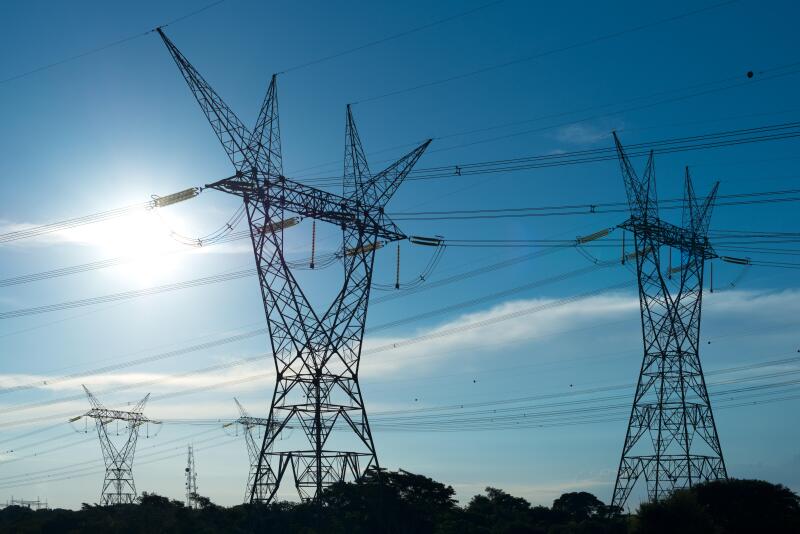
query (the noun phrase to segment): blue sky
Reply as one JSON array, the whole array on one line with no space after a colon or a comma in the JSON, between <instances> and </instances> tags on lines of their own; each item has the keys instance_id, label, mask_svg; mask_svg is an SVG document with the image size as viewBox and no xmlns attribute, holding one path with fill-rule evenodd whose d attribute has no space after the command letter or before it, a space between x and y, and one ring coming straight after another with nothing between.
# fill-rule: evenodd
<instances>
[{"instance_id":1,"label":"blue sky","mask_svg":"<svg viewBox=\"0 0 800 534\"><path fill-rule=\"evenodd\" d=\"M659 24L650 24L698 9L691 1L648 6L638 2L501 2L445 23L298 70L291 68L482 6L482 2L303 3L230 0L166 28L167 34L245 122L253 122L271 73L290 70L278 78L285 173L300 180L341 175L345 105L351 102L373 170L425 138L435 139L418 167L442 166L610 146L614 128L625 144L797 121L798 72L777 69L799 61L795 3L739 1ZM508 430L418 431L381 426L382 412L574 392L619 385L622 389L582 396L596 406L611 394L630 397L642 354L634 274L617 265L367 334L361 378L382 465L426 474L454 486L463 500L491 484L545 505L566 490L588 490L609 501L626 424L625 407L597 422ZM153 392L146 413L154 419L235 418L234 394L256 415L264 415L272 389L268 357L213 372L185 373L267 353L266 335L99 375L57 382L52 378L153 355L265 326L255 276L119 302L0 320L0 385L43 384L0 396L1 496L46 497L52 505L70 507L97 500L103 473L96 436L74 433L65 420L88 409L79 386L84 381L109 406L123 405ZM232 168L159 38L150 34L52 68L0 83L3 110L0 139L0 233L128 205L229 176ZM0 245L3 278L124 256L137 260L115 267L0 289L0 312L134 290L249 268L253 257L246 239L199 249L174 243L169 231L201 236L221 226L237 207L236 200L208 190L190 203ZM708 372L789 358L799 350L797 270L754 267L732 288L741 268L716 262L714 294L705 294L702 358ZM206 4L146 2L132 4L5 2L0 7L1 80L147 30ZM388 207L395 212L583 204L622 201L625 189L615 160L595 164L405 183ZM165 424L156 438L140 440L137 488L181 498L186 444L194 440L200 493L228 506L241 500L248 467L244 440L215 426ZM800 449L793 419L799 400L725 408L737 398L718 396L717 425L731 476L764 478L800 490ZM796 189L796 141L790 140L663 155L655 160L660 198L680 197L683 167L689 165L702 195L719 179L721 194ZM589 261L573 249L559 249L481 276L374 304L368 325L375 326L587 267ZM618 224L626 215L617 213L566 217L402 222L406 234L442 235L449 239L569 239ZM796 203L718 207L711 229L797 232ZM436 280L536 250L450 248L429 279ZM711 390L768 383L798 370L796 362L708 375ZM537 306L543 310L457 335L445 335L379 352L368 350ZM335 267L298 275L315 299L323 302L341 274ZM411 280L423 269L432 251L403 244L401 280ZM295 258L309 255L311 229L306 222L286 234ZM376 281L393 284L395 253L392 247L378 252ZM336 247L335 233L321 228L317 249L327 253ZM591 249L604 260L619 257L619 247ZM561 299L613 287L589 299L564 303ZM157 396L200 386L195 393L159 400ZM104 393L106 389L153 380L151 385ZM457 79L389 96L383 95L449 78ZM663 211L663 217L678 223L679 211ZM259 378L219 388L219 381ZM52 482L31 474L52 469ZM516 60L564 48L531 61ZM462 78L461 74L514 63ZM279 495L294 497L288 484Z\"/></svg>"}]
</instances>

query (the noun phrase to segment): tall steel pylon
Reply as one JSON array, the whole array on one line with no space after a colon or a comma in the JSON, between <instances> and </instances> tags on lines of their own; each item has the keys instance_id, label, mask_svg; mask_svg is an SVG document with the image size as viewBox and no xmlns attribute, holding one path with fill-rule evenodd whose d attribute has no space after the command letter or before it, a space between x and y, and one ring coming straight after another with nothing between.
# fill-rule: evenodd
<instances>
[{"instance_id":1,"label":"tall steel pylon","mask_svg":"<svg viewBox=\"0 0 800 534\"><path fill-rule=\"evenodd\" d=\"M241 122L162 31L158 31L235 168L236 176L205 186L241 197L245 204L276 371L276 382L268 420L276 429L265 434L250 495L251 502L269 502L274 498L287 467L291 467L296 488L302 500L317 498L325 487L339 481L358 478L379 465L358 379L358 373L375 253L381 241L391 242L407 238L384 212L384 207L430 143L430 139L376 175L370 173L349 105L346 116L346 139L343 195L337 195L290 180L283 175L275 75L273 76L252 132ZM287 214L330 223L342 228L344 281L336 297L324 313L318 315L301 289L285 259L283 233L288 221ZM292 426L302 429L304 441L291 449L289 440L281 441L288 449L277 450L276 442ZM335 426L341 431L332 444L328 442Z\"/></svg>"},{"instance_id":2,"label":"tall steel pylon","mask_svg":"<svg viewBox=\"0 0 800 534\"><path fill-rule=\"evenodd\" d=\"M274 432L274 421L271 425L268 418L264 418L251 416L236 398L234 400L240 413L240 417L234 421L225 425L226 426L237 424L242 427L247 448L250 468L249 469L245 492L245 502L249 502L251 493L258 469L262 443L271 428Z\"/></svg>"},{"instance_id":3,"label":"tall steel pylon","mask_svg":"<svg viewBox=\"0 0 800 534\"><path fill-rule=\"evenodd\" d=\"M95 421L106 469L101 495L101 505L132 504L137 496L133 475L133 460L140 427L145 424L151 423L158 424L144 416L142 412L150 395L148 394L129 411L112 410L105 408L87 388L83 386L91 406L90 410L83 415L71 419L71 423L83 417L91 418ZM126 438L119 443L114 438L120 434ZM118 426L120 422L125 423L121 431ZM116 428L110 427L116 421Z\"/></svg>"},{"instance_id":4,"label":"tall steel pylon","mask_svg":"<svg viewBox=\"0 0 800 534\"><path fill-rule=\"evenodd\" d=\"M644 475L649 499L657 501L676 489L687 488L704 481L728 477L700 361L699 342L705 260L717 257L706 236L719 183L715 185L704 201L698 204L687 167L682 225L678 227L659 219L652 151L641 178L637 175L618 138L613 134L626 187L631 217L620 226L633 234L634 238L644 349L644 355L618 471L612 503L620 507L624 505L638 479ZM680 265L663 270L661 251L670 253L672 248L680 253Z\"/></svg>"}]
</instances>

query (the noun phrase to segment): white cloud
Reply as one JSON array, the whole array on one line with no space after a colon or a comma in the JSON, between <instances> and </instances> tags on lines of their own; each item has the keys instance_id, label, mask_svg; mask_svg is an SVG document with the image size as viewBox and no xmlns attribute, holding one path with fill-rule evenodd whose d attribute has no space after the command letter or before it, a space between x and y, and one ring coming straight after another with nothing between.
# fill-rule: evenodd
<instances>
[{"instance_id":1,"label":"white cloud","mask_svg":"<svg viewBox=\"0 0 800 534\"><path fill-rule=\"evenodd\" d=\"M582 123L576 123L558 128L554 134L555 139L561 142L577 145L585 145L592 144L610 137L611 128L602 128Z\"/></svg>"},{"instance_id":2,"label":"white cloud","mask_svg":"<svg viewBox=\"0 0 800 534\"><path fill-rule=\"evenodd\" d=\"M630 330L611 329L606 326L610 322L631 321L630 329L638 330L638 298L630 293L612 293L564 303L554 299L525 299L506 302L481 311L466 313L432 328L423 328L404 336L367 337L361 367L361 377L397 379L406 370L419 377L454 358L462 360L469 356L479 359L491 351L524 345L532 347L535 343L558 338L579 345L589 343L589 337L580 334L595 326L606 335L629 335ZM260 358L230 368L182 376L173 372L135 372L115 373L55 381L53 376L29 374L0 374L0 385L5 388L25 384L38 383L37 391L53 393L60 397L82 392L80 385L85 383L103 400L105 391L123 386L129 389L109 394L109 404L151 391L158 406L174 405L173 401L158 402L158 394L193 389L199 394L240 394L252 391L269 392L273 386L273 368L267 358ZM763 292L731 290L708 295L704 317L720 323L729 322L733 316L743 316L752 324L768 321L773 317L796 317L800 311L800 291ZM53 405L27 409L19 413L5 411L14 409L14 403L0 405L0 415L3 421L24 416L46 415L53 412ZM190 403L182 417L203 417L209 408L195 409L196 403ZM58 404L58 411L67 406L75 406L78 412L85 411L86 403L70 401ZM472 324L482 324L482 328L466 329L452 333L455 329ZM223 402L218 408L223 412L229 410ZM531 348L534 357L538 357L535 348ZM372 404L372 410L384 408Z\"/></svg>"},{"instance_id":3,"label":"white cloud","mask_svg":"<svg viewBox=\"0 0 800 534\"><path fill-rule=\"evenodd\" d=\"M431 329L422 329L407 337L368 337L365 344L361 370L364 376L387 375L411 366L417 371L421 365L431 365L452 357L481 350L486 351L516 345L582 328L590 323L617 318L638 310L638 298L624 294L608 294L584 298L563 304L558 299L527 299L506 302L482 311L467 313ZM471 324L483 324L480 328L468 329L450 334L454 329Z\"/></svg>"},{"instance_id":4,"label":"white cloud","mask_svg":"<svg viewBox=\"0 0 800 534\"><path fill-rule=\"evenodd\" d=\"M777 315L785 317L797 316L800 311L800 291L793 289L786 289L779 291L764 291L742 290L726 290L704 295L704 316L709 313L743 314L749 317L771 317Z\"/></svg>"}]
</instances>

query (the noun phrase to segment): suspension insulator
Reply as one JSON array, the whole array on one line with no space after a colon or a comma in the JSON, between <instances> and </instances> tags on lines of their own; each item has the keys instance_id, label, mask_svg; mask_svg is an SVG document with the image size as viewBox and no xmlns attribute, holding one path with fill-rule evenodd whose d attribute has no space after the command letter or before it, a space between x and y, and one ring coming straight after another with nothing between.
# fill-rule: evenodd
<instances>
[{"instance_id":1,"label":"suspension insulator","mask_svg":"<svg viewBox=\"0 0 800 534\"><path fill-rule=\"evenodd\" d=\"M281 230L292 227L298 224L299 220L293 217L288 219L275 222L271 222L260 228L261 233L274 233Z\"/></svg>"},{"instance_id":2,"label":"suspension insulator","mask_svg":"<svg viewBox=\"0 0 800 534\"><path fill-rule=\"evenodd\" d=\"M443 239L435 237L411 236L407 239L413 244L421 245L426 246L441 246L443 243Z\"/></svg>"},{"instance_id":3,"label":"suspension insulator","mask_svg":"<svg viewBox=\"0 0 800 534\"><path fill-rule=\"evenodd\" d=\"M383 243L377 240L376 242L359 247L352 248L345 250L345 255L350 256L354 256L358 254L364 253L368 253L372 251L376 250L382 247Z\"/></svg>"},{"instance_id":4,"label":"suspension insulator","mask_svg":"<svg viewBox=\"0 0 800 534\"><path fill-rule=\"evenodd\" d=\"M160 208L187 200L196 197L200 192L200 188L190 188L185 190L172 194L161 197L155 196L153 198L153 206Z\"/></svg>"},{"instance_id":5,"label":"suspension insulator","mask_svg":"<svg viewBox=\"0 0 800 534\"><path fill-rule=\"evenodd\" d=\"M315 219L312 223L312 238L311 249L310 268L313 269L315 268L315 247L316 227L316 223Z\"/></svg>"},{"instance_id":6,"label":"suspension insulator","mask_svg":"<svg viewBox=\"0 0 800 534\"><path fill-rule=\"evenodd\" d=\"M683 267L682 265L678 265L680 266L673 267L669 269L668 270L668 274L674 274L678 272L682 271Z\"/></svg>"},{"instance_id":7,"label":"suspension insulator","mask_svg":"<svg viewBox=\"0 0 800 534\"><path fill-rule=\"evenodd\" d=\"M577 244L582 244L590 242L601 238L606 236L610 233L612 229L608 228L591 234L586 236L580 236L576 238Z\"/></svg>"},{"instance_id":8,"label":"suspension insulator","mask_svg":"<svg viewBox=\"0 0 800 534\"><path fill-rule=\"evenodd\" d=\"M750 265L751 261L749 258L740 258L725 256L718 257L723 261L729 263L740 265Z\"/></svg>"}]
</instances>

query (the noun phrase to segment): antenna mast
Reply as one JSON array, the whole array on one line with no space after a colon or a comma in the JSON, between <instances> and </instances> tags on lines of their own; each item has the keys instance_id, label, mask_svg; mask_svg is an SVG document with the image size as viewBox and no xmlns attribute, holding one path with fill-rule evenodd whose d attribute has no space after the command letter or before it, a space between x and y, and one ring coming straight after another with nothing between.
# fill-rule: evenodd
<instances>
[{"instance_id":1,"label":"antenna mast","mask_svg":"<svg viewBox=\"0 0 800 534\"><path fill-rule=\"evenodd\" d=\"M198 508L197 497L197 478L193 446L189 443L187 453L187 466L185 470L186 481L185 485L186 491L186 506L189 508L196 509Z\"/></svg>"}]
</instances>

